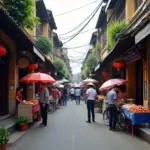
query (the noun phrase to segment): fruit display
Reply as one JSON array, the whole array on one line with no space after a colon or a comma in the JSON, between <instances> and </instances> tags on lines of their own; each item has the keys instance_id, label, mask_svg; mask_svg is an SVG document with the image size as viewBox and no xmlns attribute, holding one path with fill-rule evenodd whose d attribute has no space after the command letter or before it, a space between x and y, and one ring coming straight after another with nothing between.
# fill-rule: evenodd
<instances>
[{"instance_id":1,"label":"fruit display","mask_svg":"<svg viewBox=\"0 0 150 150\"><path fill-rule=\"evenodd\" d=\"M34 105L38 104L38 100L36 99L32 99L28 101L23 101L23 104L29 104Z\"/></svg>"},{"instance_id":2,"label":"fruit display","mask_svg":"<svg viewBox=\"0 0 150 150\"><path fill-rule=\"evenodd\" d=\"M140 106L133 106L129 108L129 111L137 113L146 113L150 112L150 109L147 108L143 106L139 105Z\"/></svg>"}]
</instances>

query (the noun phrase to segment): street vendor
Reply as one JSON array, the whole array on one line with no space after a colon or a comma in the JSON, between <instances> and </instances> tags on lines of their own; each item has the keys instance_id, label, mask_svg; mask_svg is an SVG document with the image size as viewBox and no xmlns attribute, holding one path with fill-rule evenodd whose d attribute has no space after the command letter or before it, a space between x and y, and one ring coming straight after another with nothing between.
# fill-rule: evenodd
<instances>
[{"instance_id":1,"label":"street vendor","mask_svg":"<svg viewBox=\"0 0 150 150\"><path fill-rule=\"evenodd\" d=\"M109 107L108 105L110 113L109 124L110 130L111 130L115 131L116 129L117 114L118 109L119 111L117 100L117 95L118 87L116 86L114 86L107 94L108 103Z\"/></svg>"},{"instance_id":2,"label":"street vendor","mask_svg":"<svg viewBox=\"0 0 150 150\"><path fill-rule=\"evenodd\" d=\"M22 95L21 92L23 92L23 87L19 86L18 88L17 86L16 93L16 101L17 105L21 103L23 103Z\"/></svg>"},{"instance_id":3,"label":"street vendor","mask_svg":"<svg viewBox=\"0 0 150 150\"><path fill-rule=\"evenodd\" d=\"M45 83L41 82L39 82L40 94L39 92L40 97L39 102L40 100L41 112L42 118L43 120L41 124L40 125L45 127L46 125L47 127L47 114L48 110L49 98L48 100L49 96L49 92L47 88L46 87Z\"/></svg>"}]
</instances>

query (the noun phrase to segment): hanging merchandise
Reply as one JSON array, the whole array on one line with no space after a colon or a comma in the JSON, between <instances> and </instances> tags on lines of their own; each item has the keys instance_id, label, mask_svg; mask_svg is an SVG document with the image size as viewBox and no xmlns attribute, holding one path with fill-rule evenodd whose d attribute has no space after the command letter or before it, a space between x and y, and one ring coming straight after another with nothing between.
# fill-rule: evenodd
<instances>
[{"instance_id":1,"label":"hanging merchandise","mask_svg":"<svg viewBox=\"0 0 150 150\"><path fill-rule=\"evenodd\" d=\"M114 62L113 65L119 72L120 70L120 69L124 67L124 62Z\"/></svg>"},{"instance_id":2,"label":"hanging merchandise","mask_svg":"<svg viewBox=\"0 0 150 150\"><path fill-rule=\"evenodd\" d=\"M6 48L4 46L0 45L0 56L4 56L7 52Z\"/></svg>"}]
</instances>

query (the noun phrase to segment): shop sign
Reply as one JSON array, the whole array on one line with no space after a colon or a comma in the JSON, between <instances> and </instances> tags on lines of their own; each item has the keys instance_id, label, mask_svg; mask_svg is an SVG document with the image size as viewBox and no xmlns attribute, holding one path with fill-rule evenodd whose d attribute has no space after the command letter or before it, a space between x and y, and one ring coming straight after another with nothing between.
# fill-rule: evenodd
<instances>
[{"instance_id":1,"label":"shop sign","mask_svg":"<svg viewBox=\"0 0 150 150\"><path fill-rule=\"evenodd\" d=\"M147 81L144 81L144 100L147 100Z\"/></svg>"},{"instance_id":2,"label":"shop sign","mask_svg":"<svg viewBox=\"0 0 150 150\"><path fill-rule=\"evenodd\" d=\"M136 47L135 46L126 51L123 55L126 63L130 63L135 61L141 58L140 57L140 56Z\"/></svg>"}]
</instances>

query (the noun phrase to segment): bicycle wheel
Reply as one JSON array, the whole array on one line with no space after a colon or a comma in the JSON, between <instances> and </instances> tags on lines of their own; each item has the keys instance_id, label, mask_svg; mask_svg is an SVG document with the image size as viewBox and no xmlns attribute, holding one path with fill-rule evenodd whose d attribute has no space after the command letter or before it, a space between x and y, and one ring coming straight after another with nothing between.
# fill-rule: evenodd
<instances>
[{"instance_id":1,"label":"bicycle wheel","mask_svg":"<svg viewBox=\"0 0 150 150\"><path fill-rule=\"evenodd\" d=\"M109 117L110 119L109 111L106 109L103 114L103 118L105 125L109 126Z\"/></svg>"},{"instance_id":2,"label":"bicycle wheel","mask_svg":"<svg viewBox=\"0 0 150 150\"><path fill-rule=\"evenodd\" d=\"M125 125L126 127L125 121L125 117L123 113L121 111L118 115L118 126L121 131L125 130Z\"/></svg>"},{"instance_id":3,"label":"bicycle wheel","mask_svg":"<svg viewBox=\"0 0 150 150\"><path fill-rule=\"evenodd\" d=\"M53 104L49 104L48 109L48 113L52 114L53 113L55 112L55 108Z\"/></svg>"}]
</instances>

